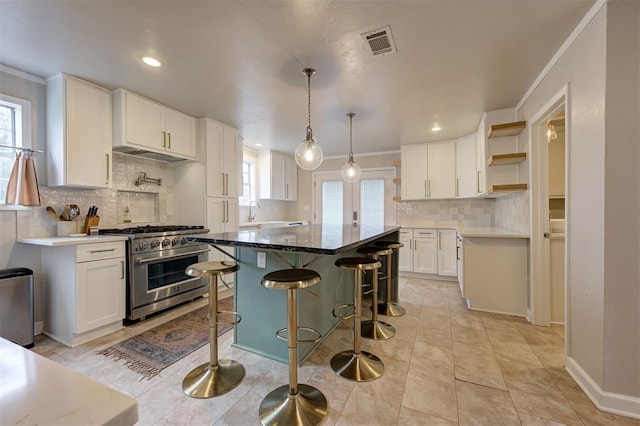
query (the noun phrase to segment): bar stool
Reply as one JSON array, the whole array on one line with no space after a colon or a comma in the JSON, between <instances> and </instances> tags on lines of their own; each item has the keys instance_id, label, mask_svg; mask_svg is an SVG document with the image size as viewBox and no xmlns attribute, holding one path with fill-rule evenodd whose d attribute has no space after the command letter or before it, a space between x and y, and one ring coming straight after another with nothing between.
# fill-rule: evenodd
<instances>
[{"instance_id":1,"label":"bar stool","mask_svg":"<svg viewBox=\"0 0 640 426\"><path fill-rule=\"evenodd\" d=\"M222 324L218 320L218 309L217 281L219 276L237 271L239 267L236 263L225 261L213 261L193 264L188 267L185 273L192 277L208 277L209 303L210 358L210 362L202 364L188 373L183 380L182 387L184 393L191 397L198 398L209 398L222 395L230 391L240 383L246 374L243 365L233 360L218 360L218 348L217 325ZM241 316L235 312L223 311L234 315L234 321L226 325L237 325L241 320Z\"/></svg>"},{"instance_id":2,"label":"bar stool","mask_svg":"<svg viewBox=\"0 0 640 426\"><path fill-rule=\"evenodd\" d=\"M377 340L385 340L393 337L396 333L395 328L389 323L378 320L378 298L379 270L373 271L372 288L372 319L361 323L361 337ZM367 255L376 260L380 261L380 256L384 255L388 256L392 254L392 249L370 246L357 248L356 253ZM389 283L389 276L384 277Z\"/></svg>"},{"instance_id":3,"label":"bar stool","mask_svg":"<svg viewBox=\"0 0 640 426\"><path fill-rule=\"evenodd\" d=\"M369 270L373 270L375 274L382 264L377 260L372 258L358 257L349 257L338 259L335 263L336 266L344 269L349 269L354 271L354 296L353 313L345 316L338 316L336 312L339 309L348 307L352 305L341 305L334 308L333 312L334 316L340 319L345 319L354 318L354 349L341 352L333 356L330 363L333 370L339 375L345 378L359 382L375 380L383 374L384 370L384 365L380 358L373 354L361 350L361 318L362 296L362 286L364 271Z\"/></svg>"},{"instance_id":4,"label":"bar stool","mask_svg":"<svg viewBox=\"0 0 640 426\"><path fill-rule=\"evenodd\" d=\"M392 301L391 294L391 285L392 263L392 253L387 254L387 271L386 294L385 302L378 305L378 313L382 315L394 317L402 316L406 313L406 309L398 304L397 301ZM404 244L400 242L390 241L378 241L374 243L374 245L394 250L398 250L404 246Z\"/></svg>"},{"instance_id":5,"label":"bar stool","mask_svg":"<svg viewBox=\"0 0 640 426\"><path fill-rule=\"evenodd\" d=\"M298 343L314 343L319 341L321 337L320 333L312 328L298 326L297 317L297 290L312 286L320 282L320 276L317 272L306 269L289 269L273 271L264 276L260 284L268 289L281 290L287 290L287 327L277 330L276 337L288 341L289 384L277 388L272 391L263 399L259 408L259 416L263 425L315 425L320 423L327 413L327 400L320 390L310 385L298 383L298 368L297 349ZM298 339L298 330L304 330L316 334L317 338L309 339ZM287 337L283 337L286 331Z\"/></svg>"}]
</instances>

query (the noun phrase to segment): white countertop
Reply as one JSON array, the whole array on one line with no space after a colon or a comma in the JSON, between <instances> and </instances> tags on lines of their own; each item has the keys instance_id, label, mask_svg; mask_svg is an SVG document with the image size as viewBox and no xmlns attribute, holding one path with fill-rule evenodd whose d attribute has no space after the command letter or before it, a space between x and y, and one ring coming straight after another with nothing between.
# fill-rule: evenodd
<instances>
[{"instance_id":1,"label":"white countertop","mask_svg":"<svg viewBox=\"0 0 640 426\"><path fill-rule=\"evenodd\" d=\"M471 238L524 238L529 239L529 233L520 233L508 230L502 228L492 227L464 227L462 228L458 228L458 232L462 237Z\"/></svg>"},{"instance_id":2,"label":"white countertop","mask_svg":"<svg viewBox=\"0 0 640 426\"><path fill-rule=\"evenodd\" d=\"M54 424L111 425L134 425L138 419L138 409L136 399L97 382L79 373L52 361L0 337L0 425L17 424Z\"/></svg>"},{"instance_id":3,"label":"white countertop","mask_svg":"<svg viewBox=\"0 0 640 426\"><path fill-rule=\"evenodd\" d=\"M397 225L403 228L414 229L455 229L462 237L487 238L529 238L529 234L516 232L502 228L490 226L464 226L460 227L457 223L445 222L440 222L436 223L428 223L424 225Z\"/></svg>"},{"instance_id":4,"label":"white countertop","mask_svg":"<svg viewBox=\"0 0 640 426\"><path fill-rule=\"evenodd\" d=\"M61 246L85 244L96 243L101 243L119 241L125 241L130 238L126 236L101 235L97 236L67 237L50 237L28 238L18 238L16 242L27 244L43 246Z\"/></svg>"}]
</instances>

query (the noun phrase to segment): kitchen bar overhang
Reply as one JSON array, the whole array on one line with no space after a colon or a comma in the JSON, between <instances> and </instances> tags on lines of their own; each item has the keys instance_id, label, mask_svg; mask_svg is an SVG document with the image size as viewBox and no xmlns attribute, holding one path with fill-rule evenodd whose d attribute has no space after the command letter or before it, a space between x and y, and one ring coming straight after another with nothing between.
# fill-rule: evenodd
<instances>
[{"instance_id":1,"label":"kitchen bar overhang","mask_svg":"<svg viewBox=\"0 0 640 426\"><path fill-rule=\"evenodd\" d=\"M207 243L237 261L241 267L236 273L234 289L235 310L242 316L242 321L235 327L234 346L286 363L288 354L287 345L275 337L275 331L286 326L286 292L269 291L260 285L262 277L272 271L290 268L308 268L319 272L322 282L310 290L298 291L298 317L300 326L316 328L323 336L318 343L300 345L298 352L299 363L303 362L339 324L339 320L333 316L332 311L337 305L353 303L353 273L336 267L333 263L341 257L360 256L356 252L357 248L382 240L398 241L400 226L361 226L318 224L292 227L210 234L197 234L184 237L189 240ZM397 301L398 258L394 252L391 279L392 284L391 299ZM234 255L228 255L221 247L234 247ZM384 300L386 293L381 285L379 300Z\"/></svg>"}]
</instances>

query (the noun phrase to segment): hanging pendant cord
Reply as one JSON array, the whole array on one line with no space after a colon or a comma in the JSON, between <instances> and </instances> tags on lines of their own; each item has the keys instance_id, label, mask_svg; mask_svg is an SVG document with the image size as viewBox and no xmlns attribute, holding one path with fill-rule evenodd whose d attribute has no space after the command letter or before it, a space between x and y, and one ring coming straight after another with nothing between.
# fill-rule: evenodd
<instances>
[{"instance_id":1,"label":"hanging pendant cord","mask_svg":"<svg viewBox=\"0 0 640 426\"><path fill-rule=\"evenodd\" d=\"M310 113L311 105L311 101L310 82L311 74L309 73L307 74L308 80L308 128L311 128L310 123L311 111Z\"/></svg>"},{"instance_id":2,"label":"hanging pendant cord","mask_svg":"<svg viewBox=\"0 0 640 426\"><path fill-rule=\"evenodd\" d=\"M353 154L352 145L352 120L353 116L354 115L350 114L350 152L351 156Z\"/></svg>"}]
</instances>

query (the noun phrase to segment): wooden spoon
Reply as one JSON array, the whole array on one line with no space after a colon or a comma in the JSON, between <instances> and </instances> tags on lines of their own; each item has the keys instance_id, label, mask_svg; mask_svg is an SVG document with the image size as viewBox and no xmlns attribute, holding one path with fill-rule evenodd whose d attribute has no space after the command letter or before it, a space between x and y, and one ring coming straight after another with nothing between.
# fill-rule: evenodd
<instances>
[{"instance_id":1,"label":"wooden spoon","mask_svg":"<svg viewBox=\"0 0 640 426\"><path fill-rule=\"evenodd\" d=\"M57 221L59 220L58 216L55 211L51 206L47 206L46 209L47 214L53 218Z\"/></svg>"}]
</instances>

